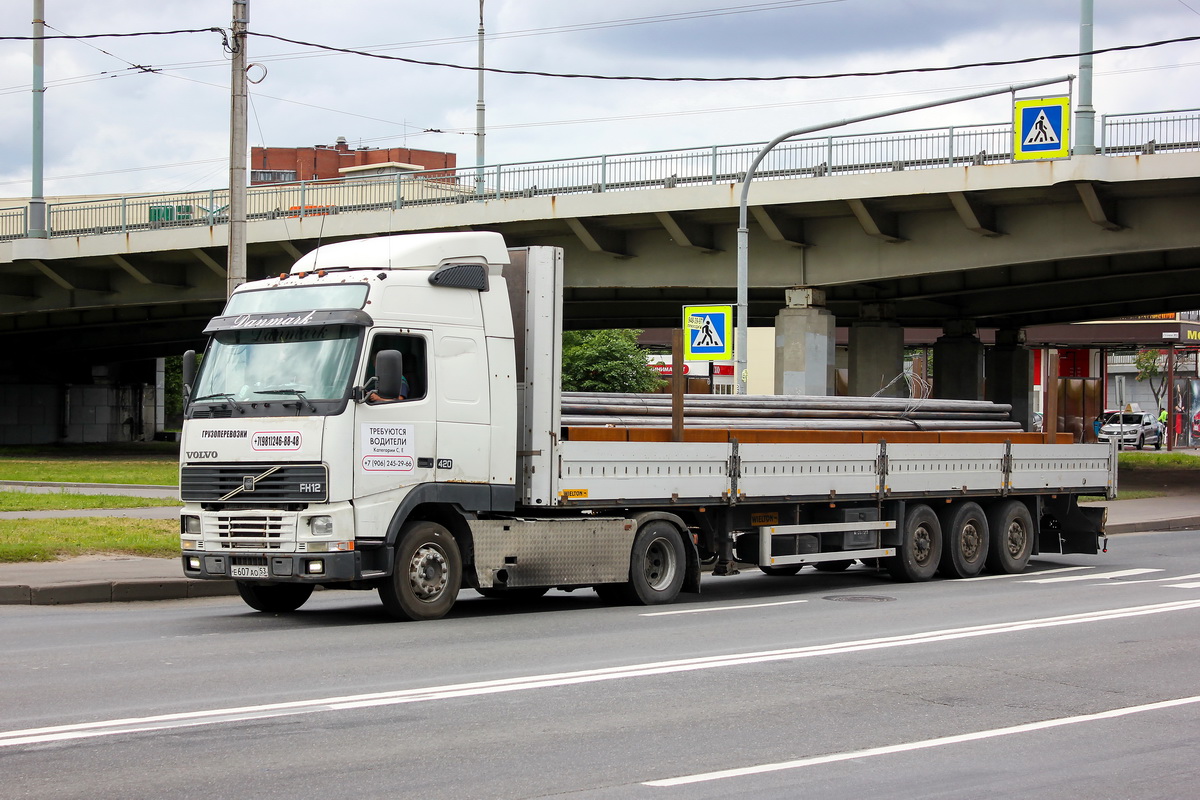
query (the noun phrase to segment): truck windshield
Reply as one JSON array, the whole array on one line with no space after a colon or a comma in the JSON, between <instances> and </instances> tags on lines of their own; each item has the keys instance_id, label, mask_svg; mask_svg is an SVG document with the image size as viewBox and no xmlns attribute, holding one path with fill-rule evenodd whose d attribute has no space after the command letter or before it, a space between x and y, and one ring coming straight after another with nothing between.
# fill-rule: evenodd
<instances>
[{"instance_id":1,"label":"truck windshield","mask_svg":"<svg viewBox=\"0 0 1200 800\"><path fill-rule=\"evenodd\" d=\"M193 403L206 400L267 401L286 400L289 395L311 400L340 400L347 389L362 327L349 325L329 325L313 327L275 328L222 331L215 333L204 357L192 396Z\"/></svg>"},{"instance_id":2,"label":"truck windshield","mask_svg":"<svg viewBox=\"0 0 1200 800\"><path fill-rule=\"evenodd\" d=\"M285 312L331 309L363 309L368 290L366 284L336 284L263 289L237 292L229 300L222 315L229 316L240 314Z\"/></svg>"}]
</instances>

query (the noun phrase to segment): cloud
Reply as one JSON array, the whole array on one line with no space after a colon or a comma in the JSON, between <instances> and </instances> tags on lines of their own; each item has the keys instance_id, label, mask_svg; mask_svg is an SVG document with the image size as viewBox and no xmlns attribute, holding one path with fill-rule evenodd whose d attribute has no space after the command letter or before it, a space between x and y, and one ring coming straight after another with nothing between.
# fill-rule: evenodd
<instances>
[{"instance_id":1,"label":"cloud","mask_svg":"<svg viewBox=\"0 0 1200 800\"><path fill-rule=\"evenodd\" d=\"M485 0L488 65L517 69L651 75L759 75L839 72L960 63L1072 51L1078 44L1078 0L1010 0L1003 4L941 0L847 0L821 3L756 0L609 0L602 4L536 0ZM961 94L976 88L1075 72L1074 59L1040 64L924 75L760 84L655 84L486 75L487 162L510 162L722 143L761 141L794 127ZM222 186L226 179L212 162L227 157L229 63L219 34L47 42L46 193L155 191ZM466 72L342 55L316 54L294 45L252 37L249 57L266 68L262 82L252 87L251 142L285 146L332 143L338 135L365 146L406 145L458 153L460 165L474 164L476 75ZM335 8L279 0L251 0L251 31L350 48L381 48L388 54L471 65L475 61L478 0L344 0ZM1193 44L1097 57L1095 99L1099 114L1192 107L1200 50ZM98 3L81 0L47 0L48 24L72 34L228 27L229 5L220 2ZM14 196L30 191L30 43L0 41L0 70L10 78L0 90L0 195ZM1200 17L1176 0L1096 0L1096 46L1135 43L1200 32ZM1008 115L1008 98L1000 97L859 126L873 130L1004 121ZM0 35L29 35L28 15L8 14L0 23ZM621 21L708 10L708 15L641 25ZM591 29L553 32L557 26L583 26ZM131 64L163 71L148 75Z\"/></svg>"}]
</instances>

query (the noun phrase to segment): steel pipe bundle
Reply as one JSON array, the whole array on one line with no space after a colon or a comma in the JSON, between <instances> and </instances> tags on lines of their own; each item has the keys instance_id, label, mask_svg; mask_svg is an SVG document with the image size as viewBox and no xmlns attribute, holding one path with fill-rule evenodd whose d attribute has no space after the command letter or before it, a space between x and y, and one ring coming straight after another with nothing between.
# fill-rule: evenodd
<instances>
[{"instance_id":1,"label":"steel pipe bundle","mask_svg":"<svg viewBox=\"0 0 1200 800\"><path fill-rule=\"evenodd\" d=\"M684 400L685 425L695 428L740 428L858 430L993 431L1018 431L1022 428L1010 418L1011 406L983 401L855 397L748 395L689 395ZM562 396L562 424L572 426L670 427L671 397L664 395L564 392Z\"/></svg>"}]
</instances>

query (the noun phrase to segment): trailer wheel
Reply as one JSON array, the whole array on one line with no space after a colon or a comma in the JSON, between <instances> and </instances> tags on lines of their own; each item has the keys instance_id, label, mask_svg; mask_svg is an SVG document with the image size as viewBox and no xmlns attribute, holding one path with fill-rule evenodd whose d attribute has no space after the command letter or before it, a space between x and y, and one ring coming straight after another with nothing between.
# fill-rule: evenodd
<instances>
[{"instance_id":1,"label":"trailer wheel","mask_svg":"<svg viewBox=\"0 0 1200 800\"><path fill-rule=\"evenodd\" d=\"M989 572L1005 574L1018 574L1024 570L1032 552L1034 531L1032 518L1025 504L1017 500L1009 500L994 505L987 511L987 520L992 534L985 566Z\"/></svg>"},{"instance_id":2,"label":"trailer wheel","mask_svg":"<svg viewBox=\"0 0 1200 800\"><path fill-rule=\"evenodd\" d=\"M977 503L968 501L951 505L939 514L943 536L943 547L939 570L944 577L965 578L978 576L983 570L989 551L989 526L983 510Z\"/></svg>"},{"instance_id":3,"label":"trailer wheel","mask_svg":"<svg viewBox=\"0 0 1200 800\"><path fill-rule=\"evenodd\" d=\"M396 550L396 559L393 574L379 588L380 599L390 615L398 619L424 620L437 619L448 613L455 601L462 582L461 556L456 542L447 529L437 523L419 521L407 523L402 530Z\"/></svg>"},{"instance_id":4,"label":"trailer wheel","mask_svg":"<svg viewBox=\"0 0 1200 800\"><path fill-rule=\"evenodd\" d=\"M771 576L778 577L795 576L802 568L803 564L790 564L792 565L769 566L759 566L759 569L765 574Z\"/></svg>"},{"instance_id":5,"label":"trailer wheel","mask_svg":"<svg viewBox=\"0 0 1200 800\"><path fill-rule=\"evenodd\" d=\"M854 559L846 560L823 561L814 563L814 568L823 572L840 572L844 571L854 564Z\"/></svg>"},{"instance_id":6,"label":"trailer wheel","mask_svg":"<svg viewBox=\"0 0 1200 800\"><path fill-rule=\"evenodd\" d=\"M937 516L928 505L917 504L909 507L905 515L902 539L896 556L884 559L887 570L897 580L909 582L924 581L932 578L938 568L942 549L942 531Z\"/></svg>"},{"instance_id":7,"label":"trailer wheel","mask_svg":"<svg viewBox=\"0 0 1200 800\"><path fill-rule=\"evenodd\" d=\"M308 600L315 588L310 584L266 584L243 581L235 581L239 594L245 603L257 611L273 613L285 613L295 611Z\"/></svg>"},{"instance_id":8,"label":"trailer wheel","mask_svg":"<svg viewBox=\"0 0 1200 800\"><path fill-rule=\"evenodd\" d=\"M674 602L682 587L686 570L686 556L680 533L674 525L662 520L653 520L640 527L634 538L630 560L629 581L621 584L602 584L594 587L603 602L617 604L654 605Z\"/></svg>"}]
</instances>

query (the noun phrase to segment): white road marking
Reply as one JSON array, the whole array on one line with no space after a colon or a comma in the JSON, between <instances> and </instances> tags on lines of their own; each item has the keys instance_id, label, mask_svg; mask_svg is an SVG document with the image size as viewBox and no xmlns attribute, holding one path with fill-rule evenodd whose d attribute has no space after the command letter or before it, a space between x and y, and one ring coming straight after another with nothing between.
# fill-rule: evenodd
<instances>
[{"instance_id":1,"label":"white road marking","mask_svg":"<svg viewBox=\"0 0 1200 800\"><path fill-rule=\"evenodd\" d=\"M1168 588L1178 588L1191 589L1200 588L1200 582L1186 582L1188 583L1174 584L1167 584Z\"/></svg>"},{"instance_id":2,"label":"white road marking","mask_svg":"<svg viewBox=\"0 0 1200 800\"><path fill-rule=\"evenodd\" d=\"M1200 578L1200 573L1165 577L1151 579L1147 579L1127 581L1115 581L1110 584L1114 586L1121 585L1138 585L1150 583L1162 583L1174 581L1187 581L1191 579Z\"/></svg>"},{"instance_id":3,"label":"white road marking","mask_svg":"<svg viewBox=\"0 0 1200 800\"><path fill-rule=\"evenodd\" d=\"M939 630L822 645L749 652L556 673L365 694L216 709L15 730L0 732L0 747L77 739L275 717L284 715L394 705L531 690L747 665L927 644L1190 610L1200 608L1200 599L1195 599L1001 623Z\"/></svg>"},{"instance_id":4,"label":"white road marking","mask_svg":"<svg viewBox=\"0 0 1200 800\"><path fill-rule=\"evenodd\" d=\"M1068 725L1112 719L1135 714L1192 704L1200 703L1200 696L1192 696L1141 705L1114 709L1097 713L1047 720L1002 728L840 753L748 767L723 770L644 782L644 786L669 787L806 767L913 751L1038 731Z\"/></svg>"},{"instance_id":5,"label":"white road marking","mask_svg":"<svg viewBox=\"0 0 1200 800\"><path fill-rule=\"evenodd\" d=\"M652 617L672 615L703 613L709 612L758 608L796 604L809 602L806 600L789 600L776 602L727 606L719 606L646 613L638 614L643 617Z\"/></svg>"},{"instance_id":6,"label":"white road marking","mask_svg":"<svg viewBox=\"0 0 1200 800\"><path fill-rule=\"evenodd\" d=\"M1091 566L1073 566L1040 571L1032 573L999 574L978 576L954 581L957 583L975 581L1020 578L1028 578L1032 575L1044 575L1085 570L1091 570L1096 568Z\"/></svg>"},{"instance_id":7,"label":"white road marking","mask_svg":"<svg viewBox=\"0 0 1200 800\"><path fill-rule=\"evenodd\" d=\"M1080 575L1022 581L1024 583L1040 584L1066 582L1109 579L1165 571L1161 569L1136 568L1103 573L1093 573L1085 575Z\"/></svg>"}]
</instances>

